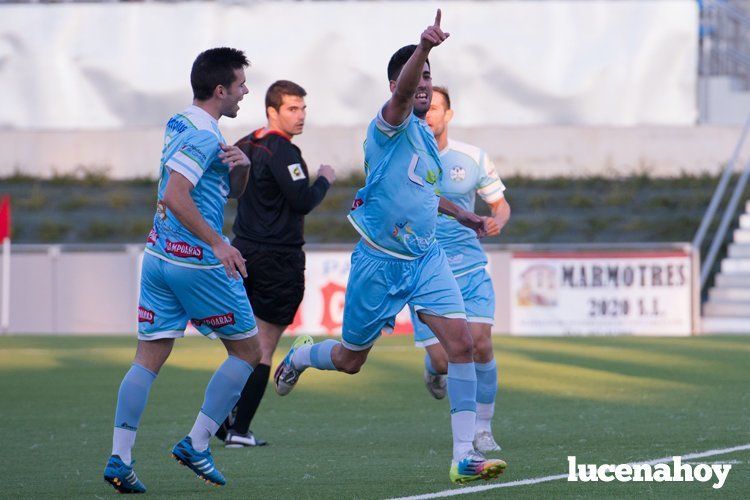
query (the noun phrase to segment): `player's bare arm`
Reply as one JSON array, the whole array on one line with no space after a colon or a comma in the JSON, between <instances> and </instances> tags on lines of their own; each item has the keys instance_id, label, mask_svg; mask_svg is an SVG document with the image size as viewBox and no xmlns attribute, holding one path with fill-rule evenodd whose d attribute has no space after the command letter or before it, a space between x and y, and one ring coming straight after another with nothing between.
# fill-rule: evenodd
<instances>
[{"instance_id":1,"label":"player's bare arm","mask_svg":"<svg viewBox=\"0 0 750 500\"><path fill-rule=\"evenodd\" d=\"M439 198L438 212L455 218L459 223L474 230L477 234L478 237L483 237L487 234L487 230L485 218L463 209L454 203L443 197Z\"/></svg>"},{"instance_id":2,"label":"player's bare arm","mask_svg":"<svg viewBox=\"0 0 750 500\"><path fill-rule=\"evenodd\" d=\"M229 198L239 198L245 190L249 177L249 171L251 163L245 153L238 147L224 144L220 144L222 152L218 155L222 162L230 168L230 191L228 195Z\"/></svg>"},{"instance_id":3,"label":"player's bare arm","mask_svg":"<svg viewBox=\"0 0 750 500\"><path fill-rule=\"evenodd\" d=\"M509 204L505 198L503 198L490 205L492 213L492 217L486 217L486 222L487 236L494 236L498 235L510 219L511 213L511 209Z\"/></svg>"},{"instance_id":4,"label":"player's bare arm","mask_svg":"<svg viewBox=\"0 0 750 500\"><path fill-rule=\"evenodd\" d=\"M383 109L383 117L385 121L394 126L403 123L412 111L414 96L424 72L424 67L431 49L439 45L448 38L449 33L445 33L440 29L441 15L441 10L438 8L434 24L428 27L422 34L417 48L402 69L395 86L392 96Z\"/></svg>"},{"instance_id":5,"label":"player's bare arm","mask_svg":"<svg viewBox=\"0 0 750 500\"><path fill-rule=\"evenodd\" d=\"M215 256L224 266L228 276L236 279L247 276L244 260L238 250L225 242L219 234L210 227L200 213L193 200L190 193L193 188L192 184L188 179L178 172L172 171L169 177L162 201L178 220L182 224L193 234L200 239L210 245Z\"/></svg>"}]
</instances>

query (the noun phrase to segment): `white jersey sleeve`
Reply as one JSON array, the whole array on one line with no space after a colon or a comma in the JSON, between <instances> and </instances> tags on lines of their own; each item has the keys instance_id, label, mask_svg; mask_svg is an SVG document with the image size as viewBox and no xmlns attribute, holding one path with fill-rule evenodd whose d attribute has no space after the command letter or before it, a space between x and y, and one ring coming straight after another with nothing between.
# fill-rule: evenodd
<instances>
[{"instance_id":1,"label":"white jersey sleeve","mask_svg":"<svg viewBox=\"0 0 750 500\"><path fill-rule=\"evenodd\" d=\"M171 170L179 173L186 177L195 187L206 170L213 160L217 152L219 146L217 137L211 132L204 130L197 130L184 139L178 150L165 162L165 166Z\"/></svg>"},{"instance_id":2,"label":"white jersey sleeve","mask_svg":"<svg viewBox=\"0 0 750 500\"><path fill-rule=\"evenodd\" d=\"M480 171L479 179L477 183L477 192L484 201L489 204L495 203L503 198L506 187L498 175L493 162L483 150L480 155L480 159L479 163Z\"/></svg>"}]
</instances>

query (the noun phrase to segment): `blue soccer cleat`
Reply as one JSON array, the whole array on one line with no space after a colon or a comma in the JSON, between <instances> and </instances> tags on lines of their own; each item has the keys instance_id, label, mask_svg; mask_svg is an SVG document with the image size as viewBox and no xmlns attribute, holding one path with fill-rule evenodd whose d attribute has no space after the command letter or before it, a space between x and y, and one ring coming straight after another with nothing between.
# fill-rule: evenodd
<instances>
[{"instance_id":1,"label":"blue soccer cleat","mask_svg":"<svg viewBox=\"0 0 750 500\"><path fill-rule=\"evenodd\" d=\"M131 494L146 493L146 488L138 478L135 473L132 466L135 462L133 461L130 466L125 464L118 455L112 455L107 464L104 471L104 480L113 486L118 493Z\"/></svg>"},{"instance_id":2,"label":"blue soccer cleat","mask_svg":"<svg viewBox=\"0 0 750 500\"><path fill-rule=\"evenodd\" d=\"M181 464L192 470L196 475L207 483L217 486L221 486L226 484L226 480L220 471L215 467L214 460L208 447L205 451L200 452L194 449L192 445L192 439L188 435L175 445L172 451L172 456Z\"/></svg>"}]
</instances>

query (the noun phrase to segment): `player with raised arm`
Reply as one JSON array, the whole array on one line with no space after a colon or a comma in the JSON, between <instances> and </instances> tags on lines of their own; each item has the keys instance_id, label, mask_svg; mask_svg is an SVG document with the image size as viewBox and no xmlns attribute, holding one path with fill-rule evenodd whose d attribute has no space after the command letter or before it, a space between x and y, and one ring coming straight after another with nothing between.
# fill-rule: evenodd
<instances>
[{"instance_id":1,"label":"player with raised arm","mask_svg":"<svg viewBox=\"0 0 750 500\"><path fill-rule=\"evenodd\" d=\"M503 472L506 465L502 460L486 458L474 450L472 444L476 413L476 379L471 336L468 329L461 295L444 253L435 240L435 228L438 209L483 235L485 220L438 196L437 190L440 171L439 151L432 132L424 120L430 104L432 88L428 53L450 36L440 28L441 13L438 9L434 23L422 33L419 44L400 48L387 65L392 96L369 125L365 147L366 185L357 193L349 219L362 237L351 258L351 269L346 290L342 342L330 339L313 345L311 337L299 337L276 371L274 377L277 392L282 395L289 393L307 367L356 374L365 362L368 354L383 329L394 326L396 316L407 303L413 305L422 319L436 332L448 355L448 392L451 405L451 422L453 433L453 457L449 474L452 481L460 483L481 479L491 479Z\"/></svg>"},{"instance_id":2,"label":"player with raised arm","mask_svg":"<svg viewBox=\"0 0 750 500\"><path fill-rule=\"evenodd\" d=\"M500 451L492 433L491 426L497 390L497 367L492 348L491 327L494 321L495 295L490 277L485 269L487 258L475 233L448 216L440 214L438 218L436 237L444 251L461 291L474 346L474 360L477 382L477 419L473 445L477 451L483 452ZM434 86L432 100L426 119L435 136L440 151L442 175L439 183L441 194L466 210L474 210L476 193L490 206L493 216L487 218L488 236L498 235L510 218L510 207L504 196L505 187L487 154L477 147L448 138L448 124L454 116L447 88ZM429 392L438 400L446 396L447 353L428 326L421 321L412 306L411 311L415 344L426 348L424 379Z\"/></svg>"},{"instance_id":3,"label":"player with raised arm","mask_svg":"<svg viewBox=\"0 0 750 500\"><path fill-rule=\"evenodd\" d=\"M224 221L224 208L228 197L238 197L245 189L251 163L239 147L227 145L217 125L221 116L236 117L239 103L247 92L244 69L249 63L241 51L229 48L215 48L201 53L193 64L190 77L194 95L193 105L172 117L167 123L161 160L157 207L153 227L148 237L141 272L141 285L138 312L138 346L133 364L120 384L115 415L112 452L103 476L119 493L144 493L146 488L134 473L131 455L139 423L146 405L151 385L171 352L175 338L182 337L189 320L203 335L220 338L229 355L209 381L203 402L192 429L172 450L173 457L208 483L222 486L226 480L216 467L208 445L210 439L235 404L246 381L260 357L255 320L241 278L247 275L241 253L221 233Z\"/></svg>"}]
</instances>

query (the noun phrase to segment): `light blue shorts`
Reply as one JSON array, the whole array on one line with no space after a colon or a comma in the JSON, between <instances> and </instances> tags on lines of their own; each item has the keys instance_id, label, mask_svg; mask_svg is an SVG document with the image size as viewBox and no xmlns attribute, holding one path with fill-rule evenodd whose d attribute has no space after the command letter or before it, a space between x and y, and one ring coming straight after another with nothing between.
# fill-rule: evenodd
<instances>
[{"instance_id":1,"label":"light blue shorts","mask_svg":"<svg viewBox=\"0 0 750 500\"><path fill-rule=\"evenodd\" d=\"M494 321L495 303L495 295L489 274L483 268L476 271L456 278L464 301L467 319L468 323L484 323L492 325ZM435 344L438 340L428 326L419 319L413 307L410 306L411 318L414 329L414 340L416 346L423 347Z\"/></svg>"},{"instance_id":2,"label":"light blue shorts","mask_svg":"<svg viewBox=\"0 0 750 500\"><path fill-rule=\"evenodd\" d=\"M438 244L433 244L424 255L414 260L405 260L390 256L360 241L351 257L351 267L346 291L342 335L343 345L351 350L363 350L372 346L383 330L394 327L396 315L408 304L423 313L450 318L465 318L464 305L459 288L453 276L444 252Z\"/></svg>"},{"instance_id":3,"label":"light blue shorts","mask_svg":"<svg viewBox=\"0 0 750 500\"><path fill-rule=\"evenodd\" d=\"M173 264L147 253L143 257L138 315L138 339L151 340L182 337L189 321L204 335L236 340L253 336L257 333L256 322L241 279L235 280L228 277L223 267L208 269L196 269Z\"/></svg>"}]
</instances>

